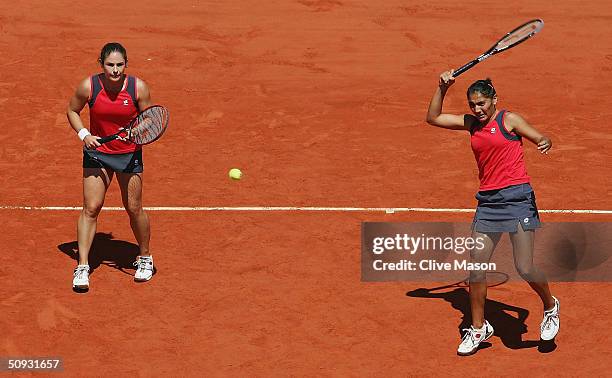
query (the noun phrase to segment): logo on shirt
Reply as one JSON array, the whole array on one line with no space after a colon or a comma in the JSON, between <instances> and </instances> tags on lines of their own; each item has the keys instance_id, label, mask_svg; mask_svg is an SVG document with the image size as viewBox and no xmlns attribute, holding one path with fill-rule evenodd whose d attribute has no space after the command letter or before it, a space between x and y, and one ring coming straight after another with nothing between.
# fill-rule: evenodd
<instances>
[{"instance_id":1,"label":"logo on shirt","mask_svg":"<svg viewBox=\"0 0 612 378\"><path fill-rule=\"evenodd\" d=\"M496 133L496 129L497 128L493 127L491 129L491 134L495 134Z\"/></svg>"},{"instance_id":2,"label":"logo on shirt","mask_svg":"<svg viewBox=\"0 0 612 378\"><path fill-rule=\"evenodd\" d=\"M526 223L530 222L529 221L529 218L524 218L523 222Z\"/></svg>"},{"instance_id":3,"label":"logo on shirt","mask_svg":"<svg viewBox=\"0 0 612 378\"><path fill-rule=\"evenodd\" d=\"M129 102L126 98L123 102L124 107L125 106L128 106L129 104Z\"/></svg>"}]
</instances>

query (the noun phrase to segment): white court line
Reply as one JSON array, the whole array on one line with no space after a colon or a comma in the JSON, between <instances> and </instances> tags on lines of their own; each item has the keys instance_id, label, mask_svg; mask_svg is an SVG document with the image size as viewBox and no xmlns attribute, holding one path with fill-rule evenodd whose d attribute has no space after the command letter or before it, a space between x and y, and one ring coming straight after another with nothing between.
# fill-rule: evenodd
<instances>
[{"instance_id":1,"label":"white court line","mask_svg":"<svg viewBox=\"0 0 612 378\"><path fill-rule=\"evenodd\" d=\"M200 212L229 211L244 212L282 211L311 212L383 212L388 213L411 212L428 212L433 213L437 212L448 213L474 213L475 209L445 208L394 208L372 207L321 207L267 206L238 206L234 207L144 207L148 211ZM79 211L83 208L72 206L0 206L0 210L17 210L40 211ZM577 214L612 214L612 210L570 209L550 209L548 210L539 210L540 213ZM104 207L103 210L108 211L124 211L124 207Z\"/></svg>"}]
</instances>

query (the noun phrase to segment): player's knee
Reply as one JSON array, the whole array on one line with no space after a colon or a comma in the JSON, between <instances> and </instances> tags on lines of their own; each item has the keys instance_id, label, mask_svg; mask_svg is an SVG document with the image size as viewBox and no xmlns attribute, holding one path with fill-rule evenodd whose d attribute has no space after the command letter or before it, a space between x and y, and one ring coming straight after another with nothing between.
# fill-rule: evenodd
<instances>
[{"instance_id":1,"label":"player's knee","mask_svg":"<svg viewBox=\"0 0 612 378\"><path fill-rule=\"evenodd\" d=\"M102 210L103 204L102 202L89 202L84 204L83 209L82 211L84 215L90 218L97 218L101 210Z\"/></svg>"},{"instance_id":2,"label":"player's knee","mask_svg":"<svg viewBox=\"0 0 612 378\"><path fill-rule=\"evenodd\" d=\"M140 216L143 211L142 204L128 203L125 206L126 211L130 217L136 217Z\"/></svg>"},{"instance_id":3,"label":"player's knee","mask_svg":"<svg viewBox=\"0 0 612 378\"><path fill-rule=\"evenodd\" d=\"M531 264L526 264L524 265L517 265L516 268L519 275L524 279L528 281L529 281L534 277L535 271L535 267Z\"/></svg>"},{"instance_id":4,"label":"player's knee","mask_svg":"<svg viewBox=\"0 0 612 378\"><path fill-rule=\"evenodd\" d=\"M469 280L473 283L485 282L486 280L486 271L482 270L472 270L474 271L470 271Z\"/></svg>"},{"instance_id":5,"label":"player's knee","mask_svg":"<svg viewBox=\"0 0 612 378\"><path fill-rule=\"evenodd\" d=\"M481 248L473 248L469 250L471 262L487 262L491 253L491 251L487 249Z\"/></svg>"}]
</instances>

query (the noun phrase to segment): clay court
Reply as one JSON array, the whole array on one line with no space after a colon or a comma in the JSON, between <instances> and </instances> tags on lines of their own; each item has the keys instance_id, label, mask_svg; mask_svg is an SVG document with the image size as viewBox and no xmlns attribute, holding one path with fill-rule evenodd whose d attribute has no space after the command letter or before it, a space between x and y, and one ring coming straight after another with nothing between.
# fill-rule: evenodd
<instances>
[{"instance_id":1,"label":"clay court","mask_svg":"<svg viewBox=\"0 0 612 378\"><path fill-rule=\"evenodd\" d=\"M567 1L455 2L298 0L274 1L151 1L141 4L93 1L88 8L66 0L42 2L13 1L0 4L0 109L3 115L0 137L0 221L4 227L0 236L0 357L51 356L63 358L64 374L72 376L410 376L414 375L605 376L612 366L609 342L610 283L550 283L562 306L562 327L553 347L546 349L538 343L542 304L526 283L510 282L490 289L487 311L498 333L476 356L456 357L460 329L470 313L466 290L453 288L426 296L423 289L441 285L429 282L362 283L360 273L361 222L471 221L473 214L451 209L474 209L478 175L467 133L436 129L423 121L440 72L457 67L479 55L507 31L532 18L543 18L545 29L523 45L485 61L459 78L445 101L445 110L460 114L466 112L465 89L475 79L492 77L499 96L498 107L518 112L555 142L550 154L541 156L533 145L525 143L525 156L540 210L591 210L579 214L543 212L543 222L612 222L611 135L605 128L612 117L612 46L612 3ZM120 41L129 51L129 72L149 83L153 101L171 109L171 125L161 140L145 147L144 206L159 208L149 212L157 274L148 284L134 284L132 262L138 249L124 211L102 211L92 255L91 290L85 294L72 292L71 282L76 260L76 223L82 198L81 144L66 121L66 106L79 81L100 70L96 60L101 47L108 41ZM116 181L107 194L106 208L122 206ZM383 211L267 209L282 206L306 208L377 208ZM407 211L386 214L384 208L450 209L446 211ZM226 172L236 166L245 172L242 181L231 181Z\"/></svg>"}]
</instances>

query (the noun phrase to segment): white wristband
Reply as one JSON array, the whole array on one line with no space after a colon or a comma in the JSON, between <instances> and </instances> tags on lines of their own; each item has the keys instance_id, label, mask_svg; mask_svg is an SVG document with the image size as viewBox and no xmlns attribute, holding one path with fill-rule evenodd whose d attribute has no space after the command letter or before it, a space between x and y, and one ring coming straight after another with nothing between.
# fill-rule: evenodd
<instances>
[{"instance_id":1,"label":"white wristband","mask_svg":"<svg viewBox=\"0 0 612 378\"><path fill-rule=\"evenodd\" d=\"M82 128L78 133L78 137L79 137L82 142L86 136L91 135L88 129L84 128Z\"/></svg>"}]
</instances>

